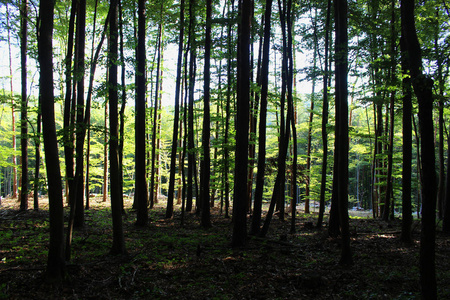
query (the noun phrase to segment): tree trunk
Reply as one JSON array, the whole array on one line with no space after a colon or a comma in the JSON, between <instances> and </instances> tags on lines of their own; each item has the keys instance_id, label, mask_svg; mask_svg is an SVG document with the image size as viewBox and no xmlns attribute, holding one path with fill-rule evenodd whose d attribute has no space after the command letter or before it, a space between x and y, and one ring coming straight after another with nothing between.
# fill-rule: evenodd
<instances>
[{"instance_id":1,"label":"tree trunk","mask_svg":"<svg viewBox=\"0 0 450 300\"><path fill-rule=\"evenodd\" d=\"M54 1L42 0L39 7L39 16L42 21L40 25L39 44L40 81L40 97L43 121L43 133L48 185L50 225L50 238L47 265L47 278L52 282L60 282L63 280L65 271L64 250L64 219L61 178L59 161L54 158L59 156L58 151L57 139L55 122L53 84L53 67L52 58L53 52L52 45L53 19Z\"/></svg>"},{"instance_id":2,"label":"tree trunk","mask_svg":"<svg viewBox=\"0 0 450 300\"><path fill-rule=\"evenodd\" d=\"M106 203L108 196L108 143L108 120L109 112L108 105L109 107L108 101L109 103L108 99L106 99L105 104L105 111L104 126L105 130L104 137L103 161L103 197L102 201ZM109 77L109 71L107 71L107 77Z\"/></svg>"},{"instance_id":3,"label":"tree trunk","mask_svg":"<svg viewBox=\"0 0 450 300\"><path fill-rule=\"evenodd\" d=\"M151 179L150 186L149 190L150 208L153 208L154 203L157 201L155 197L156 192L155 189L155 182L157 179L155 181L156 170L155 172L156 164L156 153L157 129L158 125L157 118L158 120L159 96L159 84L160 76L161 60L162 38L162 24L159 24L158 36L157 57L157 65L155 91L153 117L152 137L151 148L151 175L150 173Z\"/></svg>"},{"instance_id":4,"label":"tree trunk","mask_svg":"<svg viewBox=\"0 0 450 300\"><path fill-rule=\"evenodd\" d=\"M174 121L174 125L172 141L171 158L170 169L169 186L167 204L166 213L165 218L171 218L173 214L173 208L174 196L175 184L176 164L176 160L178 141L178 131L180 108L181 75L182 67L183 42L184 36L184 0L181 0L180 5L180 19L178 51L177 68L177 73L175 91L175 102ZM178 197L180 194L178 191Z\"/></svg>"},{"instance_id":5,"label":"tree trunk","mask_svg":"<svg viewBox=\"0 0 450 300\"><path fill-rule=\"evenodd\" d=\"M328 100L328 56L330 23L331 15L331 0L328 0L327 5L327 13L325 27L325 38L324 61L323 91L322 121L322 142L323 148L321 180L320 199L319 214L317 224L317 226L319 229L322 225L325 208L326 180L327 169L328 159L328 136L327 132L328 116L328 109L329 105Z\"/></svg>"},{"instance_id":6,"label":"tree trunk","mask_svg":"<svg viewBox=\"0 0 450 300\"><path fill-rule=\"evenodd\" d=\"M195 169L195 165L194 132L194 91L195 87L196 55L195 28L195 0L190 0L189 3L189 42L188 40L190 56L189 66L188 107L187 106L188 113L188 117L187 119L188 123L186 128L187 134L188 161L187 190L186 211L192 212Z\"/></svg>"},{"instance_id":7,"label":"tree trunk","mask_svg":"<svg viewBox=\"0 0 450 300\"><path fill-rule=\"evenodd\" d=\"M339 215L339 221L341 230L342 242L341 255L340 264L347 265L352 264L352 257L350 245L350 238L348 212L348 142L348 105L347 101L348 95L347 85L348 57L347 8L347 0L337 0L335 3L335 18L336 38L335 42L336 60L335 64L336 107L336 124L335 161L337 161L336 179L337 181L337 200Z\"/></svg>"},{"instance_id":8,"label":"tree trunk","mask_svg":"<svg viewBox=\"0 0 450 300\"><path fill-rule=\"evenodd\" d=\"M411 244L412 242L411 230L412 222L411 188L412 158L412 126L411 122L412 108L412 92L411 81L409 77L405 76L402 81L403 95L403 115L402 120L403 126L403 142L402 146L403 158L402 181L402 228L401 239L404 243ZM404 43L404 37L402 37L400 42L401 50L402 68L403 74L407 74L409 71L409 66Z\"/></svg>"},{"instance_id":9,"label":"tree trunk","mask_svg":"<svg viewBox=\"0 0 450 300\"><path fill-rule=\"evenodd\" d=\"M20 206L20 210L23 211L28 209L28 135L27 112L28 108L27 89L27 38L28 10L28 0L23 0L21 7L21 43L20 47L21 51L21 175L21 185Z\"/></svg>"},{"instance_id":10,"label":"tree trunk","mask_svg":"<svg viewBox=\"0 0 450 300\"><path fill-rule=\"evenodd\" d=\"M109 49L108 56L109 73L108 84L108 91L110 103L110 148L109 152L110 156L110 168L111 190L111 204L113 227L113 241L111 251L112 254L126 254L125 242L122 225L122 217L121 198L124 196L120 194L120 178L118 160L118 85L117 80L118 74L117 70L118 50L118 0L111 0L110 9L111 8Z\"/></svg>"},{"instance_id":11,"label":"tree trunk","mask_svg":"<svg viewBox=\"0 0 450 300\"><path fill-rule=\"evenodd\" d=\"M74 227L84 227L84 208L83 177L84 161L83 157L84 149L84 143L86 128L84 116L85 103L84 102L84 95L85 53L86 11L86 0L80 0L78 4L78 8L76 34L76 56L74 74L77 88L76 113L76 159L75 184L75 214Z\"/></svg>"},{"instance_id":12,"label":"tree trunk","mask_svg":"<svg viewBox=\"0 0 450 300\"><path fill-rule=\"evenodd\" d=\"M205 228L211 227L210 212L210 168L211 164L210 159L210 132L211 128L210 123L210 72L211 48L211 39L212 5L212 0L207 0L206 5L206 21L205 44L204 82L204 102L202 140L203 156L203 160L201 176L201 193L202 191L201 199L202 203L201 226Z\"/></svg>"},{"instance_id":13,"label":"tree trunk","mask_svg":"<svg viewBox=\"0 0 450 300\"><path fill-rule=\"evenodd\" d=\"M263 50L261 68L261 85L260 108L259 139L258 137L258 161L257 168L258 170L256 180L253 215L250 234L254 235L258 234L260 230L261 217L262 211L262 199L263 195L266 152L266 140L267 106L268 84L269 64L270 44L271 24L272 0L267 0L266 3L264 17L265 22L264 29Z\"/></svg>"},{"instance_id":14,"label":"tree trunk","mask_svg":"<svg viewBox=\"0 0 450 300\"><path fill-rule=\"evenodd\" d=\"M389 136L388 155L388 159L387 164L388 164L386 184L385 205L384 213L382 218L386 221L394 218L393 212L394 206L393 198L391 198L393 191L392 175L393 163L394 139L394 130L395 114L394 105L396 90L391 91L390 100L390 111L389 113L390 117ZM397 33L395 29L395 1L391 1L391 41L390 50L391 54L390 85L393 86L396 81L396 61L395 57L397 56L396 50L397 40Z\"/></svg>"},{"instance_id":15,"label":"tree trunk","mask_svg":"<svg viewBox=\"0 0 450 300\"><path fill-rule=\"evenodd\" d=\"M148 221L148 195L146 179L146 128L146 56L145 39L146 33L145 4L145 0L138 0L138 44L136 53L137 65L137 76L136 81L137 85L136 90L137 94L136 101L135 132L135 149L136 153L135 168L135 202L137 205L137 216L136 225L141 226L147 225Z\"/></svg>"},{"instance_id":16,"label":"tree trunk","mask_svg":"<svg viewBox=\"0 0 450 300\"><path fill-rule=\"evenodd\" d=\"M68 32L67 51L65 62L65 81L66 85L64 107L64 146L66 182L67 187L66 192L67 202L70 204L73 198L72 193L75 191L74 182L74 113L72 110L72 64L74 40L75 22L75 16L77 11L78 1L73 0L72 3Z\"/></svg>"},{"instance_id":17,"label":"tree trunk","mask_svg":"<svg viewBox=\"0 0 450 300\"><path fill-rule=\"evenodd\" d=\"M126 94L126 65L124 53L124 43L123 26L123 22L122 3L123 2L119 1L119 23L120 45L120 53L121 75L121 107L119 113L120 124L119 131L119 144L118 148L119 156L120 177L120 181L121 185L120 188L120 192L124 196L123 183L123 156L125 136L124 129L125 131L125 120ZM126 214L123 201L123 196L121 198L122 202L121 204L122 210L122 214Z\"/></svg>"},{"instance_id":18,"label":"tree trunk","mask_svg":"<svg viewBox=\"0 0 450 300\"><path fill-rule=\"evenodd\" d=\"M241 247L245 245L247 239L246 216L248 199L247 198L247 177L248 155L249 112L250 92L250 52L249 54L251 19L252 1L248 0L241 0L240 7L240 20L239 27L240 33L238 37L238 79L236 121L236 139L235 172L234 196L233 207L233 218L234 222L232 240L232 247Z\"/></svg>"},{"instance_id":19,"label":"tree trunk","mask_svg":"<svg viewBox=\"0 0 450 300\"><path fill-rule=\"evenodd\" d=\"M10 15L9 10L8 3L6 3L7 41L8 45L9 66L10 78L11 104L12 120L11 118L12 132L12 147L15 154L16 151L16 145L15 122L15 105L13 87L13 76L12 61L11 38L11 32ZM12 198L17 198L17 166L16 168L17 161L16 156L14 153L12 156L12 179L13 183L12 188Z\"/></svg>"},{"instance_id":20,"label":"tree trunk","mask_svg":"<svg viewBox=\"0 0 450 300\"><path fill-rule=\"evenodd\" d=\"M420 281L423 299L437 299L436 275L435 270L435 237L436 187L435 158L434 145L433 122L432 118L433 98L432 90L433 84L433 80L422 74L422 59L420 45L416 33L414 16L414 0L404 0L401 2L402 22L402 34L405 38L405 43L409 59L413 88L418 100L419 108L419 123L421 142L422 186L422 195L423 199L422 210L422 221L420 251Z\"/></svg>"},{"instance_id":21,"label":"tree trunk","mask_svg":"<svg viewBox=\"0 0 450 300\"><path fill-rule=\"evenodd\" d=\"M40 150L41 128L41 124L42 116L41 114L40 103L38 108L37 123L37 127L35 141L35 160L34 193L34 210L37 211L39 210L39 178L40 164L41 159L40 154Z\"/></svg>"}]
</instances>

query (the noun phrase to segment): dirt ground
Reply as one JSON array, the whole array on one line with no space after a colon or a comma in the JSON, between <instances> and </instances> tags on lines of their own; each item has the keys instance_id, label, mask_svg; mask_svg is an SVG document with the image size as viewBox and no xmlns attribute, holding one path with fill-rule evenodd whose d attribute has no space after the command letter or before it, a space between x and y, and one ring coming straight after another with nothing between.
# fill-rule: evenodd
<instances>
[{"instance_id":1,"label":"dirt ground","mask_svg":"<svg viewBox=\"0 0 450 300\"><path fill-rule=\"evenodd\" d=\"M85 227L75 230L72 247L72 258L67 264L67 277L63 284L56 286L47 283L45 273L49 233L48 226L48 204L46 199L40 199L40 210L19 212L17 199L2 199L0 210L0 299L414 299L420 297L418 257L419 249L420 222L416 220L413 226L414 243L406 246L399 241L401 220L388 222L360 217L351 217L351 243L354 265L345 267L338 264L340 253L340 239L328 237L326 224L322 229L315 228L316 214L306 215L299 211L296 221L296 234L289 233L290 220L284 221L274 217L267 237L249 237L248 246L234 250L230 246L232 227L231 220L224 218L216 207L212 209L212 229L201 229L196 213L186 213L182 227L180 217L180 208L176 206L174 219L164 219L165 202L161 201L150 213L150 224L144 228L135 227L135 212L131 209L132 199L125 199L124 231L128 255L113 256L108 253L112 242L111 214L108 202L103 203L100 198L91 198L91 208L85 212ZM436 260L439 299L450 299L450 239L438 232L436 244Z\"/></svg>"}]
</instances>

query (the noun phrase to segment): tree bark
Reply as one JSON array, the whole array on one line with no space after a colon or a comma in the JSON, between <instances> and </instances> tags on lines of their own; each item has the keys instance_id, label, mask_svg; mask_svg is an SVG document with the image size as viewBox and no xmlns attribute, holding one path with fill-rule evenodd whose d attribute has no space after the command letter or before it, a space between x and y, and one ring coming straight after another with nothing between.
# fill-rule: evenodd
<instances>
[{"instance_id":1,"label":"tree bark","mask_svg":"<svg viewBox=\"0 0 450 300\"><path fill-rule=\"evenodd\" d=\"M436 187L435 156L434 145L433 122L432 118L433 98L432 88L433 86L433 80L422 74L422 59L420 46L415 28L414 11L414 0L401 0L402 26L402 34L404 37L410 65L412 84L418 100L419 108L419 125L421 142L422 184L422 221L420 251L420 280L422 296L423 299L437 299L437 294L435 264L435 239L436 231L435 227L436 199Z\"/></svg>"},{"instance_id":2,"label":"tree bark","mask_svg":"<svg viewBox=\"0 0 450 300\"><path fill-rule=\"evenodd\" d=\"M64 277L65 270L64 251L64 218L61 177L59 161L54 158L59 156L58 151L54 107L53 80L52 46L53 28L53 19L54 1L48 0L41 0L39 8L39 16L42 21L40 26L39 43L40 85L40 97L43 120L43 132L46 164L48 184L50 227L50 238L47 265L47 277L50 282L61 282Z\"/></svg>"},{"instance_id":3,"label":"tree bark","mask_svg":"<svg viewBox=\"0 0 450 300\"><path fill-rule=\"evenodd\" d=\"M336 38L335 42L336 60L335 64L336 88L336 134L335 159L337 162L336 176L337 184L337 200L339 215L339 221L341 230L342 242L341 255L340 264L347 265L352 264L352 255L350 245L350 238L348 212L348 147L348 105L347 101L348 95L347 83L348 60L347 5L347 0L335 0L335 18Z\"/></svg>"},{"instance_id":4,"label":"tree bark","mask_svg":"<svg viewBox=\"0 0 450 300\"><path fill-rule=\"evenodd\" d=\"M137 216L136 225L141 226L147 225L148 221L148 195L146 179L146 129L145 131L146 123L146 52L145 38L146 34L145 4L145 0L138 0L138 44L136 53L137 65L137 76L136 81L137 85L136 90L137 94L136 101L135 132L135 151L136 155L135 172L135 202L137 205Z\"/></svg>"},{"instance_id":5,"label":"tree bark","mask_svg":"<svg viewBox=\"0 0 450 300\"><path fill-rule=\"evenodd\" d=\"M411 244L412 242L411 228L412 224L411 186L412 158L412 125L411 121L412 109L412 92L411 81L409 77L404 76L402 81L403 95L403 115L402 119L403 129L403 142L402 146L403 158L402 181L402 228L401 239L404 243ZM402 68L403 73L406 74L409 72L409 66L404 43L404 37L402 37L400 43L401 48Z\"/></svg>"},{"instance_id":6,"label":"tree bark","mask_svg":"<svg viewBox=\"0 0 450 300\"><path fill-rule=\"evenodd\" d=\"M206 5L206 21L205 44L204 82L204 105L202 138L203 160L201 176L202 180L201 179L202 192L201 199L202 203L201 226L205 228L211 227L210 212L210 168L211 164L210 159L210 132L211 128L210 123L210 76L211 44L212 0L207 0Z\"/></svg>"},{"instance_id":7,"label":"tree bark","mask_svg":"<svg viewBox=\"0 0 450 300\"><path fill-rule=\"evenodd\" d=\"M121 198L124 196L120 194L120 181L118 159L118 84L117 80L118 74L117 70L118 54L118 0L111 0L110 7L111 11L110 26L110 33L108 59L109 70L108 87L109 85L108 91L110 103L110 147L109 151L110 157L110 169L111 191L111 204L113 227L113 241L111 251L112 254L125 254L126 252L125 242L122 225L122 217Z\"/></svg>"},{"instance_id":8,"label":"tree bark","mask_svg":"<svg viewBox=\"0 0 450 300\"><path fill-rule=\"evenodd\" d=\"M27 87L27 38L28 10L28 0L23 0L21 6L21 43L20 47L21 53L21 140L21 181L20 210L23 211L28 209L28 135L27 112L28 108Z\"/></svg>"},{"instance_id":9,"label":"tree bark","mask_svg":"<svg viewBox=\"0 0 450 300\"><path fill-rule=\"evenodd\" d=\"M253 215L250 234L255 235L259 233L261 220L262 208L262 199L263 195L266 153L266 140L267 106L268 84L269 64L270 44L271 24L272 0L267 0L266 3L264 17L265 22L264 27L263 52L261 67L261 85L260 108L259 139L258 137L258 158L256 182Z\"/></svg>"},{"instance_id":10,"label":"tree bark","mask_svg":"<svg viewBox=\"0 0 450 300\"><path fill-rule=\"evenodd\" d=\"M184 30L184 9L185 1L181 0L180 5L180 20L178 48L177 69L177 73L175 89L175 96L174 125L172 140L170 171L167 205L165 218L171 218L173 214L173 208L175 185L176 163L176 159L178 143L178 132L180 108L181 75L182 67L183 48ZM180 196L180 192L178 192L178 196Z\"/></svg>"},{"instance_id":11,"label":"tree bark","mask_svg":"<svg viewBox=\"0 0 450 300\"><path fill-rule=\"evenodd\" d=\"M232 243L232 247L241 247L246 244L247 236L246 220L247 204L247 177L248 155L249 112L250 92L250 55L249 50L250 42L251 14L252 4L251 0L241 0L240 5L240 17L238 41L238 76L236 130L235 176L233 210L233 218L234 224L233 228Z\"/></svg>"},{"instance_id":12,"label":"tree bark","mask_svg":"<svg viewBox=\"0 0 450 300\"><path fill-rule=\"evenodd\" d=\"M329 40L330 23L331 15L331 0L328 0L327 5L327 13L325 27L324 69L323 84L323 94L322 117L322 144L323 148L321 180L320 199L319 214L317 224L318 229L322 226L325 209L326 180L328 160L328 135L327 133L328 115L329 114L328 109L329 105L328 100L328 62Z\"/></svg>"}]
</instances>

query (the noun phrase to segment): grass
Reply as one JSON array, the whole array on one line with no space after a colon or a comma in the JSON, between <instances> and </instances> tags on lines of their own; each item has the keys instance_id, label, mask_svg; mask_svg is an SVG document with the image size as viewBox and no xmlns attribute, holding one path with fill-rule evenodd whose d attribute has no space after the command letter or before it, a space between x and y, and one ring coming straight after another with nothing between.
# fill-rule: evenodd
<instances>
[{"instance_id":1,"label":"grass","mask_svg":"<svg viewBox=\"0 0 450 300\"><path fill-rule=\"evenodd\" d=\"M49 285L45 279L45 269L48 241L48 213L45 200L41 203L42 210L38 212L33 211L19 212L16 201L3 201L4 205L0 210L0 299L85 299L89 298L102 299L331 299L413 299L420 296L418 264L419 238L418 225L413 233L415 242L411 247L399 243L400 220L396 220L388 223L359 216L350 220L352 231L351 242L355 264L350 267L339 266L340 240L327 237L327 226L321 229L312 228L304 224L316 221L316 215L299 213L296 233L289 234L290 222L274 218L267 238L249 237L248 246L234 250L230 246L232 227L231 220L219 215L217 209L212 210L212 228L207 230L200 228L198 216L188 213L185 218L185 226L181 227L179 210L173 219L164 219L164 203L159 203L151 213L152 222L145 228L134 227L135 214L131 209L130 200L126 201L126 214L123 219L128 256L112 256L108 254L112 241L111 213L107 203L103 203L98 199L91 199L91 209L86 212L86 227L75 230L72 248L72 260L67 263L68 280L58 287ZM437 234L437 272L439 295L444 298L450 296L450 242L447 237Z\"/></svg>"}]
</instances>

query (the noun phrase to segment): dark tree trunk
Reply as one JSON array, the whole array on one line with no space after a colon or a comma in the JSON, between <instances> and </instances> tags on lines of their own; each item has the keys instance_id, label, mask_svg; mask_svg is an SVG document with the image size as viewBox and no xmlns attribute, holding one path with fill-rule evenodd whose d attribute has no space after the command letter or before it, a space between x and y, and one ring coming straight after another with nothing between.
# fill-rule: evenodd
<instances>
[{"instance_id":1,"label":"dark tree trunk","mask_svg":"<svg viewBox=\"0 0 450 300\"><path fill-rule=\"evenodd\" d=\"M123 22L122 3L123 2L119 1L119 23L120 45L120 53L121 75L121 107L119 113L120 124L119 129L119 144L118 148L119 156L120 178L120 182L121 184L120 189L120 193L124 196L123 183L123 156L125 136L124 129L125 131L125 119L126 97L126 65L124 53L124 45ZM123 201L123 197L121 197L122 202L121 204L122 210L122 214L126 214Z\"/></svg>"},{"instance_id":2,"label":"dark tree trunk","mask_svg":"<svg viewBox=\"0 0 450 300\"><path fill-rule=\"evenodd\" d=\"M284 106L283 102L287 90L288 98L288 108L286 122L283 117L280 126L280 147L278 159L278 170L271 201L267 215L260 233L260 236L264 236L267 234L275 206L277 202L280 206L280 214L283 214L281 218L283 221L284 217L284 205L285 181L286 159L289 144L290 130L293 114L292 87L292 75L293 71L292 60L292 49L290 48L286 38L286 16L291 15L291 1L288 1L287 8L285 3L281 7L281 1L278 1L281 22L282 26L283 42L282 76L282 95L281 97L282 107ZM281 110L281 117L284 113L284 107Z\"/></svg>"},{"instance_id":3,"label":"dark tree trunk","mask_svg":"<svg viewBox=\"0 0 450 300\"><path fill-rule=\"evenodd\" d=\"M211 128L210 123L210 72L211 48L211 29L212 7L212 0L207 0L206 5L206 22L205 45L204 83L204 106L202 139L203 159L201 177L202 194L200 198L202 202L201 226L205 228L211 227L210 212L210 165L211 167L210 158L210 132Z\"/></svg>"},{"instance_id":4,"label":"dark tree trunk","mask_svg":"<svg viewBox=\"0 0 450 300\"><path fill-rule=\"evenodd\" d=\"M182 67L183 42L184 36L184 7L185 3L184 0L181 0L180 5L180 19L178 52L177 69L177 73L175 91L175 104L174 119L171 155L170 171L169 186L167 204L166 213L165 218L171 218L173 214L174 191L175 189L176 159L178 140L178 131L180 108L181 75Z\"/></svg>"},{"instance_id":5,"label":"dark tree trunk","mask_svg":"<svg viewBox=\"0 0 450 300\"><path fill-rule=\"evenodd\" d=\"M54 107L53 80L53 67L52 58L53 52L52 45L53 19L54 1L46 0L41 0L39 8L39 16L42 21L40 25L39 44L40 84L40 97L43 121L43 133L48 185L50 225L50 238L47 265L47 278L52 282L60 282L63 280L65 271L64 250L64 219L61 176L59 162L55 157L59 157L56 131Z\"/></svg>"},{"instance_id":6,"label":"dark tree trunk","mask_svg":"<svg viewBox=\"0 0 450 300\"><path fill-rule=\"evenodd\" d=\"M249 108L250 98L250 52L249 54L251 21L252 1L248 0L241 0L240 5L240 18L238 42L238 76L236 130L235 176L233 210L233 218L234 224L233 228L232 243L232 247L240 247L246 245L247 235L246 221L247 203L247 177L248 155Z\"/></svg>"},{"instance_id":7,"label":"dark tree trunk","mask_svg":"<svg viewBox=\"0 0 450 300\"><path fill-rule=\"evenodd\" d=\"M65 79L66 87L65 91L64 114L64 146L66 182L67 186L66 195L69 204L71 203L73 198L72 194L75 191L74 182L74 114L72 110L72 69L73 49L75 25L75 18L77 10L77 5L78 1L72 1L71 13L70 15L68 32L67 51L65 62Z\"/></svg>"},{"instance_id":8,"label":"dark tree trunk","mask_svg":"<svg viewBox=\"0 0 450 300\"><path fill-rule=\"evenodd\" d=\"M196 52L195 29L196 22L195 13L195 0L190 0L189 3L189 43L188 41L190 54L189 63L189 73L188 96L188 106L187 108L188 112L187 122L188 120L187 129L187 137L188 159L187 190L186 211L192 211L194 189L196 178L195 180L196 166L195 158L194 131L194 95L195 83L196 61Z\"/></svg>"},{"instance_id":9,"label":"dark tree trunk","mask_svg":"<svg viewBox=\"0 0 450 300\"><path fill-rule=\"evenodd\" d=\"M402 120L403 126L403 142L402 146L403 156L402 183L402 228L401 239L404 243L411 244L412 242L411 230L412 222L411 188L412 156L412 125L411 121L412 109L412 87L410 78L405 76L402 81L403 97L403 115ZM404 38L402 37L400 42L401 48L402 70L405 75L409 72L409 66L404 43Z\"/></svg>"},{"instance_id":10,"label":"dark tree trunk","mask_svg":"<svg viewBox=\"0 0 450 300\"><path fill-rule=\"evenodd\" d=\"M331 0L328 0L327 9L327 14L325 26L325 37L324 60L323 92L322 120L322 142L323 146L321 187L320 192L320 202L318 219L317 223L317 227L321 228L325 209L326 180L328 157L328 136L327 132L328 116L328 109L329 105L328 100L328 58L330 22L331 16Z\"/></svg>"},{"instance_id":11,"label":"dark tree trunk","mask_svg":"<svg viewBox=\"0 0 450 300\"><path fill-rule=\"evenodd\" d=\"M389 114L390 118L389 131L388 159L387 163L388 165L386 182L387 182L385 198L385 207L384 211L383 218L386 221L394 218L393 212L394 206L393 198L391 197L393 192L392 174L393 164L394 138L394 130L395 114L394 105L396 90L391 91L390 100L390 109ZM390 76L391 86L395 85L396 77L396 57L397 33L395 29L395 1L391 1L391 43L390 47L391 57L391 63Z\"/></svg>"},{"instance_id":12,"label":"dark tree trunk","mask_svg":"<svg viewBox=\"0 0 450 300\"><path fill-rule=\"evenodd\" d=\"M288 80L287 84L288 96L287 98L288 102L288 115L289 113L288 121L286 126L289 127L289 118L291 123L292 133L293 147L292 170L292 176L291 185L293 188L293 193L291 203L291 220L290 233L295 233L295 227L296 204L297 196L297 137L294 114L293 86L294 78L294 71L293 46L293 38L292 34L293 30L293 25L292 16L296 14L292 14L292 0L288 0L287 18L288 36L287 50L289 66L288 71ZM286 135L289 137L289 134Z\"/></svg>"},{"instance_id":13,"label":"dark tree trunk","mask_svg":"<svg viewBox=\"0 0 450 300\"><path fill-rule=\"evenodd\" d=\"M109 149L110 163L111 197L111 204L113 227L113 241L111 251L112 254L126 254L125 242L122 225L122 210L121 205L123 196L120 192L120 178L118 160L118 84L117 80L118 74L117 66L118 56L118 0L111 0L110 7L111 11L110 26L110 33L108 59L109 70L108 87L109 85L108 91L110 103L110 145Z\"/></svg>"},{"instance_id":14,"label":"dark tree trunk","mask_svg":"<svg viewBox=\"0 0 450 300\"><path fill-rule=\"evenodd\" d=\"M432 112L433 104L433 96L432 92L433 80L422 74L422 59L420 45L416 33L414 16L414 0L402 0L401 4L402 18L402 34L404 37L410 65L412 84L418 100L419 108L419 125L421 142L422 184L422 195L423 199L422 210L422 221L420 251L420 280L423 299L437 299L436 275L435 270L435 239L436 231L435 227L436 199L436 182L435 161L434 138Z\"/></svg>"},{"instance_id":15,"label":"dark tree trunk","mask_svg":"<svg viewBox=\"0 0 450 300\"><path fill-rule=\"evenodd\" d=\"M137 94L136 101L135 132L135 150L136 156L135 173L135 202L137 205L137 216L136 225L141 226L147 225L148 221L148 195L146 179L146 93L146 50L145 39L146 33L145 4L145 0L138 0L138 44L136 53L137 63L137 76L136 81L137 85L136 90Z\"/></svg>"},{"instance_id":16,"label":"dark tree trunk","mask_svg":"<svg viewBox=\"0 0 450 300\"><path fill-rule=\"evenodd\" d=\"M337 180L337 200L342 240L342 244L340 264L348 265L352 263L352 257L350 245L349 219L348 216L348 153L349 147L348 140L348 105L347 101L348 95L347 85L348 57L347 8L347 0L335 0L335 17L336 39L335 43L336 59L335 65L336 95L336 150L337 154L335 159L338 163L335 172L339 175L334 178Z\"/></svg>"},{"instance_id":17,"label":"dark tree trunk","mask_svg":"<svg viewBox=\"0 0 450 300\"><path fill-rule=\"evenodd\" d=\"M38 107L37 123L37 127L35 141L35 160L34 193L34 210L37 211L39 210L39 184L40 164L41 159L40 148L41 140L40 142L41 136L41 123L42 119L40 103Z\"/></svg>"},{"instance_id":18,"label":"dark tree trunk","mask_svg":"<svg viewBox=\"0 0 450 300\"><path fill-rule=\"evenodd\" d=\"M20 43L21 59L21 131L21 175L20 210L23 211L28 209L28 135L27 112L28 108L27 89L27 38L28 10L28 4L27 0L23 0L21 7L21 39Z\"/></svg>"},{"instance_id":19,"label":"dark tree trunk","mask_svg":"<svg viewBox=\"0 0 450 300\"><path fill-rule=\"evenodd\" d=\"M261 217L262 211L262 202L264 183L265 164L266 154L266 140L267 106L268 84L269 64L270 44L271 22L272 0L267 0L265 9L264 18L265 22L264 27L263 54L261 66L261 85L260 108L259 136L258 143L259 147L258 154L258 164L257 166L258 170L256 180L253 215L251 229L250 233L253 235L258 234L260 230Z\"/></svg>"},{"instance_id":20,"label":"dark tree trunk","mask_svg":"<svg viewBox=\"0 0 450 300\"><path fill-rule=\"evenodd\" d=\"M84 158L83 160L84 142L86 128L84 116L84 109L85 105L84 100L84 79L85 69L84 65L85 59L85 43L86 21L86 0L80 0L78 3L78 7L76 33L76 57L74 75L77 89L76 112L76 156L75 187L75 212L74 227L84 227L84 205L83 180Z\"/></svg>"},{"instance_id":21,"label":"dark tree trunk","mask_svg":"<svg viewBox=\"0 0 450 300\"><path fill-rule=\"evenodd\" d=\"M444 207L443 224L442 229L443 233L448 234L446 235L450 234L450 172L447 172L446 181L446 187L444 203ZM447 159L447 169L449 169L450 167L450 139L448 139L447 144L448 142Z\"/></svg>"}]
</instances>

